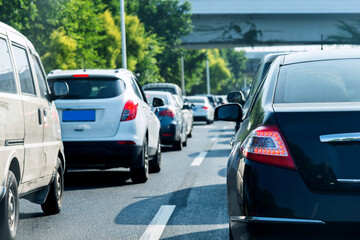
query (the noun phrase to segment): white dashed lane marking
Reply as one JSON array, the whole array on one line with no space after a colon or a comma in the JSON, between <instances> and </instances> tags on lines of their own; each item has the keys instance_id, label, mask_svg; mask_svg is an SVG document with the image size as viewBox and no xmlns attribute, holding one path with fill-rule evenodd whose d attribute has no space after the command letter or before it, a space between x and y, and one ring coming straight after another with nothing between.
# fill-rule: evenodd
<instances>
[{"instance_id":1,"label":"white dashed lane marking","mask_svg":"<svg viewBox=\"0 0 360 240\"><path fill-rule=\"evenodd\" d=\"M198 156L194 159L191 165L192 166L200 166L202 162L206 156L208 152L206 151L204 152L200 152Z\"/></svg>"},{"instance_id":2,"label":"white dashed lane marking","mask_svg":"<svg viewBox=\"0 0 360 240\"><path fill-rule=\"evenodd\" d=\"M165 228L167 223L171 216L176 206L174 205L162 205L161 207L151 222L142 236L141 236L140 240L159 240Z\"/></svg>"}]
</instances>

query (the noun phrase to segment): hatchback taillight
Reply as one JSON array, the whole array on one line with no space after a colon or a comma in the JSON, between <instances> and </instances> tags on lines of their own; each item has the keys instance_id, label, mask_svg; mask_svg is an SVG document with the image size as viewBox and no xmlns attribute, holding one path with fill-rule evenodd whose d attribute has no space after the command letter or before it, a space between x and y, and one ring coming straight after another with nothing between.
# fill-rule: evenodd
<instances>
[{"instance_id":1,"label":"hatchback taillight","mask_svg":"<svg viewBox=\"0 0 360 240\"><path fill-rule=\"evenodd\" d=\"M247 159L266 164L292 169L296 169L295 165L287 146L285 140L277 126L271 125L273 126L261 126L252 131L241 146L243 154Z\"/></svg>"},{"instance_id":2,"label":"hatchback taillight","mask_svg":"<svg viewBox=\"0 0 360 240\"><path fill-rule=\"evenodd\" d=\"M201 107L206 110L210 107L205 106Z\"/></svg>"},{"instance_id":3,"label":"hatchback taillight","mask_svg":"<svg viewBox=\"0 0 360 240\"><path fill-rule=\"evenodd\" d=\"M138 103L135 104L132 100L128 100L125 105L123 111L121 119L121 121L127 121L135 119L137 114Z\"/></svg>"},{"instance_id":4,"label":"hatchback taillight","mask_svg":"<svg viewBox=\"0 0 360 240\"><path fill-rule=\"evenodd\" d=\"M166 109L168 110L164 110L160 112L159 112L158 116L163 116L174 117L176 112L174 111L176 110L170 109Z\"/></svg>"}]
</instances>

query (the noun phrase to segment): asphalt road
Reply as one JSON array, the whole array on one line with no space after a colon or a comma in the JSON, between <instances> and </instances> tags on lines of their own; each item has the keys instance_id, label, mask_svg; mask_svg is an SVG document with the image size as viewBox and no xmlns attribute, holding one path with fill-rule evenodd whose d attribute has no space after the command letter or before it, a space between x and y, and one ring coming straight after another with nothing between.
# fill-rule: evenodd
<instances>
[{"instance_id":1,"label":"asphalt road","mask_svg":"<svg viewBox=\"0 0 360 240\"><path fill-rule=\"evenodd\" d=\"M149 180L144 184L133 184L130 179L128 169L115 169L103 171L93 170L71 172L65 175L65 189L63 203L63 208L60 214L51 216L44 216L39 205L33 204L25 200L20 200L20 222L18 228L17 239L31 240L50 239L74 239L78 240L87 239L169 239L228 239L228 224L226 190L226 164L230 149L229 141L234 133L234 123L216 122L212 125L196 124L193 130L193 137L188 139L188 146L179 151L174 151L168 148L163 148L162 159L162 169L160 173L150 175Z\"/></svg>"}]
</instances>

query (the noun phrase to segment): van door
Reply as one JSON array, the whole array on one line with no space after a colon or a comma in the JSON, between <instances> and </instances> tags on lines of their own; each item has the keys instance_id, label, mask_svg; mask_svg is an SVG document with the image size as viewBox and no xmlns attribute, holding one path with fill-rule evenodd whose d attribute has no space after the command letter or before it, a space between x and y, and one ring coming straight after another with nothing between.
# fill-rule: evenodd
<instances>
[{"instance_id":1,"label":"van door","mask_svg":"<svg viewBox=\"0 0 360 240\"><path fill-rule=\"evenodd\" d=\"M0 33L0 57L1 61L0 68L0 138L0 146L2 150L0 152L0 179L6 180L7 179L9 160L15 155L18 159L20 165L20 169L23 169L24 149L23 145L24 139L24 126L23 107L21 98L18 92L14 70L13 63L10 56L9 46L6 40L6 36ZM0 184L4 184L2 181Z\"/></svg>"},{"instance_id":2,"label":"van door","mask_svg":"<svg viewBox=\"0 0 360 240\"><path fill-rule=\"evenodd\" d=\"M49 176L53 174L56 166L59 147L61 143L61 132L59 131L60 127L60 123L58 119L58 114L54 103L49 100L49 90L44 71L40 60L38 56L34 54L31 54L31 59L33 63L35 76L34 77L38 80L34 82L38 84L41 106L40 111L42 116L43 134L44 161L44 163L42 164L41 177Z\"/></svg>"},{"instance_id":3,"label":"van door","mask_svg":"<svg viewBox=\"0 0 360 240\"><path fill-rule=\"evenodd\" d=\"M23 183L36 180L40 177L40 175L44 160L43 145L43 135L42 104L41 99L36 96L35 91L34 81L30 67L28 54L25 48L17 44L13 44L12 47L15 59L16 67L20 82L21 96L23 103L25 127L24 143L25 151L25 157L23 179ZM24 190L25 192L37 186L29 185L25 185Z\"/></svg>"}]
</instances>

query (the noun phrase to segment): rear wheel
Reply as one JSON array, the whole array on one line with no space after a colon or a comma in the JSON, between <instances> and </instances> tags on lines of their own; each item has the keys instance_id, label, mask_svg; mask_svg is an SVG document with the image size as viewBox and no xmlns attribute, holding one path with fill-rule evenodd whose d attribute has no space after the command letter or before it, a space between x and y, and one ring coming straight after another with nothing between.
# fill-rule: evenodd
<instances>
[{"instance_id":1,"label":"rear wheel","mask_svg":"<svg viewBox=\"0 0 360 240\"><path fill-rule=\"evenodd\" d=\"M191 138L192 136L192 130L191 128L189 135L188 133L188 138Z\"/></svg>"},{"instance_id":2,"label":"rear wheel","mask_svg":"<svg viewBox=\"0 0 360 240\"><path fill-rule=\"evenodd\" d=\"M149 172L148 150L147 140L145 136L144 140L143 147L140 154L139 159L142 163L142 167L138 168L131 168L130 170L131 178L134 183L144 183L148 180Z\"/></svg>"},{"instance_id":3,"label":"rear wheel","mask_svg":"<svg viewBox=\"0 0 360 240\"><path fill-rule=\"evenodd\" d=\"M209 120L206 121L207 124L211 124L211 121Z\"/></svg>"},{"instance_id":4,"label":"rear wheel","mask_svg":"<svg viewBox=\"0 0 360 240\"><path fill-rule=\"evenodd\" d=\"M17 181L13 172L9 171L7 179L6 192L5 196L0 203L0 239L11 239L9 240L15 239L18 223L19 217L18 188Z\"/></svg>"},{"instance_id":5,"label":"rear wheel","mask_svg":"<svg viewBox=\"0 0 360 240\"><path fill-rule=\"evenodd\" d=\"M161 152L160 135L159 137L157 149L156 155L154 157L152 161L150 161L150 172L152 173L156 173L160 172L161 168Z\"/></svg>"},{"instance_id":6,"label":"rear wheel","mask_svg":"<svg viewBox=\"0 0 360 240\"><path fill-rule=\"evenodd\" d=\"M174 150L180 151L182 148L182 137L180 136L179 140L174 142L173 147Z\"/></svg>"},{"instance_id":7,"label":"rear wheel","mask_svg":"<svg viewBox=\"0 0 360 240\"><path fill-rule=\"evenodd\" d=\"M183 147L186 147L187 145L187 135L188 134L184 133L185 137L185 140L182 144Z\"/></svg>"},{"instance_id":8,"label":"rear wheel","mask_svg":"<svg viewBox=\"0 0 360 240\"><path fill-rule=\"evenodd\" d=\"M47 197L45 201L46 202L41 205L41 207L45 215L48 215L57 214L61 211L62 207L62 202L64 186L64 173L61 161L58 157L57 162L57 167L55 176L54 180L51 184L50 186L50 190Z\"/></svg>"}]
</instances>

